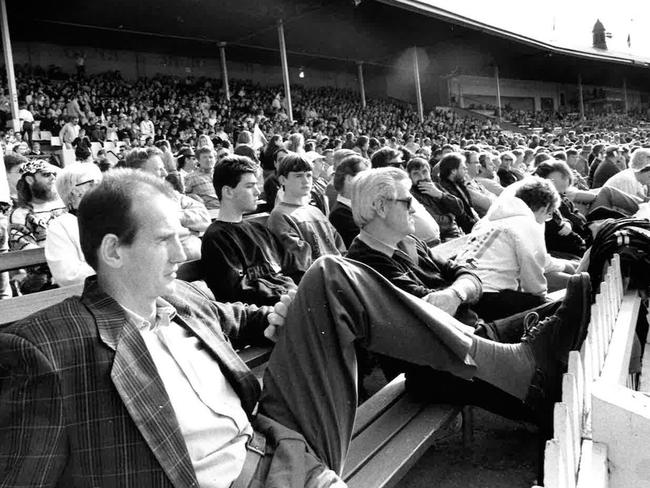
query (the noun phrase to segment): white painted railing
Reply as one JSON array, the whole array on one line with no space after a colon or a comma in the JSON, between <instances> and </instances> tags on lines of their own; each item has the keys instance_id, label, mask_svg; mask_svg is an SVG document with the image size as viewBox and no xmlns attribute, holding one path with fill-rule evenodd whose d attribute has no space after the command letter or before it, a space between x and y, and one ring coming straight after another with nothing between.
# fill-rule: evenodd
<instances>
[{"instance_id":1,"label":"white painted railing","mask_svg":"<svg viewBox=\"0 0 650 488\"><path fill-rule=\"evenodd\" d=\"M625 292L618 254L614 256L604 275L600 290L591 308L591 320L587 337L580 351L570 351L567 373L563 377L561 402L554 406L554 438L548 441L545 450L544 473L546 488L616 488L650 486L650 450L646 447L650 434L650 399L630 389L631 384L629 372L630 360L641 299L636 291Z\"/></svg>"}]
</instances>

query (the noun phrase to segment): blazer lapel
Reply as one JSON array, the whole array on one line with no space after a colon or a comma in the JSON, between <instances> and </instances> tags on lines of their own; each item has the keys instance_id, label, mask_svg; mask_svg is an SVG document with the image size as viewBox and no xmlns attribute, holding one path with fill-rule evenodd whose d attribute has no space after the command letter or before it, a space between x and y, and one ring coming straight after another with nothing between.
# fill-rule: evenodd
<instances>
[{"instance_id":1,"label":"blazer lapel","mask_svg":"<svg viewBox=\"0 0 650 488\"><path fill-rule=\"evenodd\" d=\"M219 365L223 374L228 380L238 395L247 414L251 417L260 394L260 384L246 364L234 350L229 342L220 338L205 326L202 321L192 315L190 311L181 307L177 307L178 313L174 319L182 326L188 329L203 342ZM180 312L185 312L182 317Z\"/></svg>"},{"instance_id":2,"label":"blazer lapel","mask_svg":"<svg viewBox=\"0 0 650 488\"><path fill-rule=\"evenodd\" d=\"M169 479L176 488L184 488L198 485L195 473L171 403L154 363L137 328L126 320L123 309L111 297L100 291L95 282L87 282L82 300L95 317L100 338L106 345L116 351L111 373L111 379L133 421Z\"/></svg>"}]
</instances>

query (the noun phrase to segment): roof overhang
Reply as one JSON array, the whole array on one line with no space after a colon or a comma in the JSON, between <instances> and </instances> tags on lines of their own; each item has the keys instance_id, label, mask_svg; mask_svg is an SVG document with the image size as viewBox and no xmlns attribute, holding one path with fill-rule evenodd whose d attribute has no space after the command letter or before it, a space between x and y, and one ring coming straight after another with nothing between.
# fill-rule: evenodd
<instances>
[{"instance_id":1,"label":"roof overhang","mask_svg":"<svg viewBox=\"0 0 650 488\"><path fill-rule=\"evenodd\" d=\"M650 67L650 60L635 58L597 51L586 51L558 46L494 26L489 25L456 13L432 5L430 1L416 0L376 0L382 3L432 17L437 19L446 21L482 32L562 55L572 56L592 60L609 62L632 66L645 67Z\"/></svg>"}]
</instances>

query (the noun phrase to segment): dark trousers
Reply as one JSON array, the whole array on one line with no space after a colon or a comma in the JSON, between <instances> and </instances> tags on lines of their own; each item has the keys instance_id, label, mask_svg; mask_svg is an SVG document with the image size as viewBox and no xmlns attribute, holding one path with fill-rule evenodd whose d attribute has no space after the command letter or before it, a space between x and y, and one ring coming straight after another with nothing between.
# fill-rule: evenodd
<instances>
[{"instance_id":1,"label":"dark trousers","mask_svg":"<svg viewBox=\"0 0 650 488\"><path fill-rule=\"evenodd\" d=\"M461 403L473 403L514 418L524 415L522 402L483 382L470 380L475 371L475 364L468 354L472 341L473 330L437 308L398 289L368 266L341 258L326 256L316 261L304 276L294 300L289 308L284 326L267 366L259 412L302 434L317 456L336 472L341 473L350 443L358 400L356 343L377 354L391 357L422 368L414 368L409 371L408 387L434 401L444 401L450 383L454 396L448 397Z\"/></svg>"},{"instance_id":2,"label":"dark trousers","mask_svg":"<svg viewBox=\"0 0 650 488\"><path fill-rule=\"evenodd\" d=\"M533 308L544 303L544 297L527 293L511 290L503 290L496 293L484 293L478 303L471 307L484 321L492 321L510 316Z\"/></svg>"}]
</instances>

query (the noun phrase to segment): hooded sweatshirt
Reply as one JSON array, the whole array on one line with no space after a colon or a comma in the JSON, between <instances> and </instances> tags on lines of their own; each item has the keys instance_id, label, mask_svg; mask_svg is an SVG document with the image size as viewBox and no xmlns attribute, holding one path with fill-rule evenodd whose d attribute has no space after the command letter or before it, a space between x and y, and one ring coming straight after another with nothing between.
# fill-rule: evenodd
<instances>
[{"instance_id":1,"label":"hooded sweatshirt","mask_svg":"<svg viewBox=\"0 0 650 488\"><path fill-rule=\"evenodd\" d=\"M494 293L504 290L513 290L538 295L546 295L547 283L544 273L553 268L552 259L547 253L544 236L544 226L538 223L531 209L520 199L512 195L505 194L494 202L485 216L474 227L467 243L455 259L459 264L467 266L477 274L483 283L483 292Z\"/></svg>"}]
</instances>

